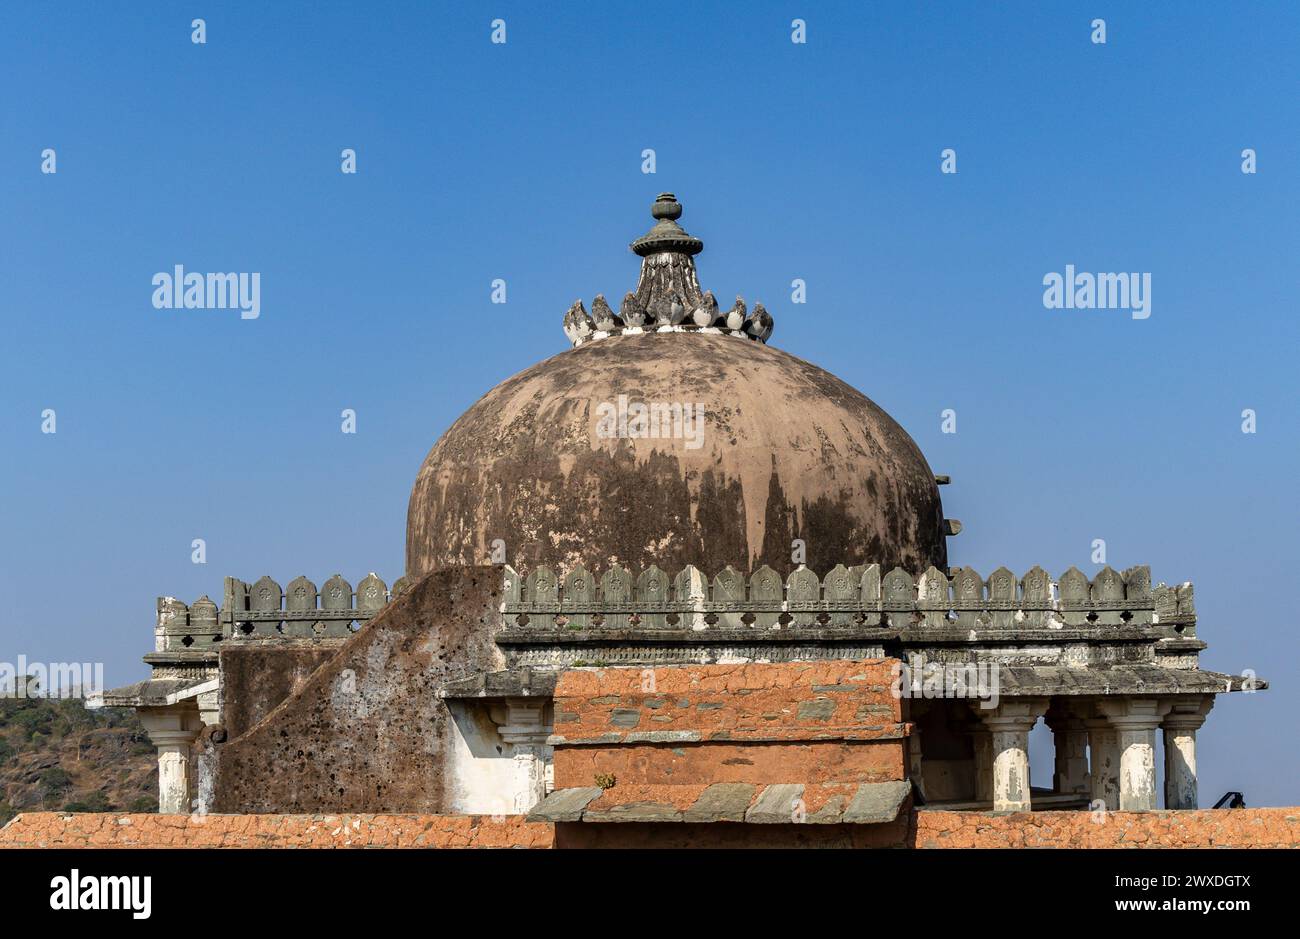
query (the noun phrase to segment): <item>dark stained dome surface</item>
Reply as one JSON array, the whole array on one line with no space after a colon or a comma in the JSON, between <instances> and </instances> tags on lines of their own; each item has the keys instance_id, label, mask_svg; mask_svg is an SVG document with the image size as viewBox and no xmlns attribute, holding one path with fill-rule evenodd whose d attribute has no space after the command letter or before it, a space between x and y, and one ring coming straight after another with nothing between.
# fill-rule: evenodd
<instances>
[{"instance_id":1,"label":"dark stained dome surface","mask_svg":"<svg viewBox=\"0 0 1300 939\"><path fill-rule=\"evenodd\" d=\"M508 562L523 573L543 562L560 572L580 563L600 571L615 562L637 571L653 563L671 573L690 562L711 577L729 563L745 573L765 563L784 574L792 569L791 541L805 540L808 566L822 575L836 564L878 563L920 572L930 565L946 568L943 514L935 478L919 448L901 427L865 396L827 372L782 351L742 337L717 333L651 332L610 336L580 345L533 366L494 388L467 411L432 448L415 481L408 510L407 573L413 576L448 566L489 563L494 539L504 540ZM683 437L611 438L600 432L602 418L625 395L628 402L702 404L702 435L697 442Z\"/></svg>"}]
</instances>

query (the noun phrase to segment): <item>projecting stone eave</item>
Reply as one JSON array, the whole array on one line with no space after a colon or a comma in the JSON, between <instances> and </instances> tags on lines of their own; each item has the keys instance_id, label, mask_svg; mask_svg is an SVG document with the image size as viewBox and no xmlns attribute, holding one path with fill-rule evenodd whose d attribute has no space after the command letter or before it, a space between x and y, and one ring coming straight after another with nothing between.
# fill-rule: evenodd
<instances>
[{"instance_id":1,"label":"projecting stone eave","mask_svg":"<svg viewBox=\"0 0 1300 939\"><path fill-rule=\"evenodd\" d=\"M445 699L501 698L509 697L548 697L553 695L559 671L555 669L536 669L525 667L478 673L444 683L438 692L438 696Z\"/></svg>"},{"instance_id":2,"label":"projecting stone eave","mask_svg":"<svg viewBox=\"0 0 1300 939\"><path fill-rule=\"evenodd\" d=\"M1055 666L1003 666L999 668L999 696L1008 697L1053 696L1057 697L1100 696L1200 695L1265 690L1269 686L1266 680L1196 669L1179 669L1150 665L1124 665L1101 668L1096 667L1078 668Z\"/></svg>"},{"instance_id":3,"label":"projecting stone eave","mask_svg":"<svg viewBox=\"0 0 1300 939\"><path fill-rule=\"evenodd\" d=\"M217 690L219 682L216 678L204 679L149 679L118 688L106 690L88 695L84 704L89 710L107 707L155 708L171 706L199 695Z\"/></svg>"}]
</instances>

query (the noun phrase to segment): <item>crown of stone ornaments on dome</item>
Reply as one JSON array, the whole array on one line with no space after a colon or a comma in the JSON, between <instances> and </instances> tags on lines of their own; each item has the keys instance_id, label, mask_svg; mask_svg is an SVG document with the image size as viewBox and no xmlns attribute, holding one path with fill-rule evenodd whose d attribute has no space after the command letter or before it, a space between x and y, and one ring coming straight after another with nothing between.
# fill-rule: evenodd
<instances>
[{"instance_id":1,"label":"crown of stone ornaments on dome","mask_svg":"<svg viewBox=\"0 0 1300 939\"><path fill-rule=\"evenodd\" d=\"M643 260L636 290L625 295L617 313L600 294L594 297L590 312L579 298L564 316L564 332L573 346L618 334L643 334L655 332L694 332L731 335L766 343L773 330L773 318L758 301L750 311L741 295L728 310L721 310L712 292L700 290L693 256L703 251L703 242L687 233L677 222L683 209L673 193L660 193L650 209L656 221L648 232L629 246Z\"/></svg>"}]
</instances>

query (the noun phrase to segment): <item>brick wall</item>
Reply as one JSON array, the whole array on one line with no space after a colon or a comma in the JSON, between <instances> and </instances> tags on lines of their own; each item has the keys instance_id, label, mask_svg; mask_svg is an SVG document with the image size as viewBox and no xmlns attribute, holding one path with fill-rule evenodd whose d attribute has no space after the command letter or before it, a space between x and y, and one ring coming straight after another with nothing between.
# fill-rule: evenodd
<instances>
[{"instance_id":1,"label":"brick wall","mask_svg":"<svg viewBox=\"0 0 1300 939\"><path fill-rule=\"evenodd\" d=\"M1064 848L1223 847L1300 848L1300 807L1109 814L1099 823L1088 812L1039 812L999 816L978 812L919 811L889 826L793 825L574 824L558 826L526 822L519 816L377 815L306 816L248 815L185 816L30 813L19 815L0 831L0 848L51 847L428 847L445 848L625 846L778 847L811 846L953 848L1060 847Z\"/></svg>"},{"instance_id":2,"label":"brick wall","mask_svg":"<svg viewBox=\"0 0 1300 939\"><path fill-rule=\"evenodd\" d=\"M712 783L750 784L755 799L762 786L799 783L810 817L832 800L841 813L860 785L903 780L907 726L902 721L899 700L890 693L893 659L772 664L687 665L653 669L587 668L564 671L555 689L554 781L557 788L605 786L606 792L589 809L603 813L630 804L642 811L682 812L691 807Z\"/></svg>"},{"instance_id":3,"label":"brick wall","mask_svg":"<svg viewBox=\"0 0 1300 939\"><path fill-rule=\"evenodd\" d=\"M847 744L842 741L772 744L753 743L731 744L673 744L612 747L584 747L556 748L554 760L557 786L592 786L597 774L613 774L619 785L706 786L711 783L746 782L799 782L808 785L899 780L904 778L904 756L902 747L872 744Z\"/></svg>"},{"instance_id":4,"label":"brick wall","mask_svg":"<svg viewBox=\"0 0 1300 939\"><path fill-rule=\"evenodd\" d=\"M626 741L631 735L687 733L702 741L846 739L850 740L885 740L905 736L900 700L891 693L894 659L769 664L689 665L650 669L625 668L573 669L561 673L555 692L555 734L568 743Z\"/></svg>"},{"instance_id":5,"label":"brick wall","mask_svg":"<svg viewBox=\"0 0 1300 939\"><path fill-rule=\"evenodd\" d=\"M0 832L0 848L144 847L157 848L366 848L551 848L554 843L553 825L524 822L523 816L392 815L185 815L23 813L13 818Z\"/></svg>"},{"instance_id":6,"label":"brick wall","mask_svg":"<svg viewBox=\"0 0 1300 939\"><path fill-rule=\"evenodd\" d=\"M1057 811L994 815L987 813L940 811L920 811L915 814L912 842L918 848L967 848L1055 847L1078 848L1175 847L1300 848L1300 807L1219 810L1131 812L1110 812L1099 820L1087 811Z\"/></svg>"}]
</instances>

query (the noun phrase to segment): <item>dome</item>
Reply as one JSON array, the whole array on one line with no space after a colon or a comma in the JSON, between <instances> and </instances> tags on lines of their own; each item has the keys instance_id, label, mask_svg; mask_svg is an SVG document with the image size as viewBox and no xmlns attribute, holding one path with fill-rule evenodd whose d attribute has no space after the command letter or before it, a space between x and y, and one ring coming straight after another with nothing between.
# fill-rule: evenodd
<instances>
[{"instance_id":1,"label":"dome","mask_svg":"<svg viewBox=\"0 0 1300 939\"><path fill-rule=\"evenodd\" d=\"M760 302L750 311L740 296L726 312L697 282L694 258L704 246L676 223L682 206L667 192L652 207L655 226L630 246L642 259L641 277L616 313L598 294L589 313L579 299L564 316L564 330L573 346L494 387L453 424L428 454L416 479L408 508L407 575L416 576L447 567L488 563L501 557L522 573L544 564L559 572L581 564L599 571L615 563L636 571L655 564L670 574L691 563L710 577L729 565L744 573L766 564L783 573L794 568L795 540L802 540L806 566L822 574L837 564L876 564L919 572L930 566L946 567L945 525L936 479L915 442L870 399L822 369L765 344L775 324Z\"/></svg>"},{"instance_id":2,"label":"dome","mask_svg":"<svg viewBox=\"0 0 1300 939\"><path fill-rule=\"evenodd\" d=\"M503 382L474 404L432 448L415 481L408 512L407 573L413 576L447 566L489 563L495 538L504 541L507 562L524 572L542 563L561 571L581 563L601 570L616 562L635 571L654 564L671 573L691 563L711 577L728 564L745 573L765 563L784 573L792 569L792 540L804 540L808 567L822 574L838 563L896 565L914 572L946 564L943 514L934 475L916 444L898 424L860 392L810 363L763 344L724 335L655 334L614 336L560 353ZM637 404L658 405L659 420L637 421ZM619 434L620 401L627 430Z\"/></svg>"}]
</instances>

